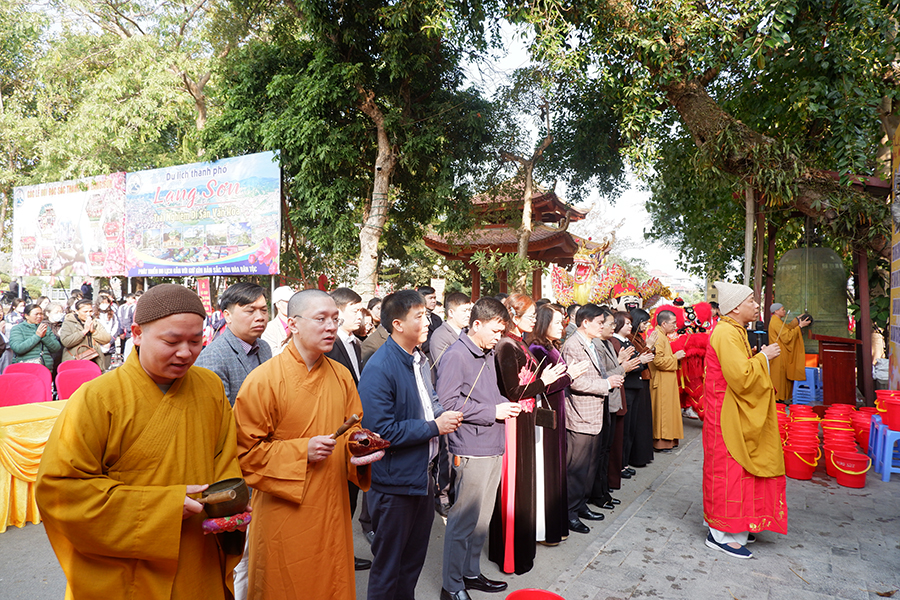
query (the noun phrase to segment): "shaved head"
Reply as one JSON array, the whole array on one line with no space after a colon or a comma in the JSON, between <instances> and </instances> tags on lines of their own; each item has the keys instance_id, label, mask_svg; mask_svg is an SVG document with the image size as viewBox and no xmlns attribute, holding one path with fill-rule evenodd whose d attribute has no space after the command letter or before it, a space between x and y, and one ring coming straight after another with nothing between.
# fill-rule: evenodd
<instances>
[{"instance_id":1,"label":"shaved head","mask_svg":"<svg viewBox=\"0 0 900 600\"><path fill-rule=\"evenodd\" d=\"M321 300L326 298L331 299L331 296L326 292L316 289L308 289L296 293L290 298L288 306L288 316L294 316L301 315L315 300Z\"/></svg>"}]
</instances>

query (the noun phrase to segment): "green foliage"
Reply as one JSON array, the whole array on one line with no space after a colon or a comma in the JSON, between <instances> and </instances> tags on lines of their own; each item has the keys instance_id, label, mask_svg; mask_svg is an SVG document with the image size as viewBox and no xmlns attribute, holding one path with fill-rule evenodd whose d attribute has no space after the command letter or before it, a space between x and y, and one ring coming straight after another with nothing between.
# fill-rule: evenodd
<instances>
[{"instance_id":1,"label":"green foliage","mask_svg":"<svg viewBox=\"0 0 900 600\"><path fill-rule=\"evenodd\" d=\"M369 205L374 176L377 141L373 122L361 111L365 95L370 94L384 115L389 140L400 160L392 177L393 208L379 248L391 256L403 256L407 241L421 236L424 227L440 216L439 229L459 228L466 221L472 178L463 175L479 172L487 156L492 108L476 91L462 88L460 40L443 38L461 26L448 7L439 2L367 2L346 5L296 2L302 18L272 10L264 15L271 30L230 55L221 68L222 92L217 101L222 105L204 133L204 141L213 156L235 155L267 149L281 149L285 193L293 226L302 232L307 245L300 249L305 260L320 256L325 263L344 264L358 252L358 228Z\"/></svg>"},{"instance_id":2,"label":"green foliage","mask_svg":"<svg viewBox=\"0 0 900 600\"><path fill-rule=\"evenodd\" d=\"M512 288L517 280L523 279L527 288L530 284L531 278L534 270L542 266L540 262L520 258L517 253L501 253L493 251L486 252L478 251L473 254L472 261L486 278L498 281L501 273L506 272L508 282Z\"/></svg>"}]
</instances>

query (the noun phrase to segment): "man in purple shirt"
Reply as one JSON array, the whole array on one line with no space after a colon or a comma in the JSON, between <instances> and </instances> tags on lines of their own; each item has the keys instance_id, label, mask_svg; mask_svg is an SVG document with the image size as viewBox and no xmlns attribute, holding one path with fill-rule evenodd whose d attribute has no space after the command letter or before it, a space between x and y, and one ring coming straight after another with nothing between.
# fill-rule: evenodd
<instances>
[{"instance_id":1,"label":"man in purple shirt","mask_svg":"<svg viewBox=\"0 0 900 600\"><path fill-rule=\"evenodd\" d=\"M481 298L472 308L468 329L446 350L438 365L437 392L440 403L446 410L462 412L464 418L457 430L448 435L449 448L453 458L455 501L448 514L444 548L441 600L470 600L467 590L499 592L507 588L506 582L490 580L481 573L480 559L497 493L505 441L505 419L516 417L521 410L518 403L508 402L500 395L492 350L505 332L509 317L506 307L494 298Z\"/></svg>"}]
</instances>

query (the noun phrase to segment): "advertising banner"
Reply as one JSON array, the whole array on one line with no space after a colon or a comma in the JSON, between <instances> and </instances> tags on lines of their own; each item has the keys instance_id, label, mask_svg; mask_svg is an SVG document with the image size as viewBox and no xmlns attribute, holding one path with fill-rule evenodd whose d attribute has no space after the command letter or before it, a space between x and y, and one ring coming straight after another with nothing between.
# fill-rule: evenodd
<instances>
[{"instance_id":1,"label":"advertising banner","mask_svg":"<svg viewBox=\"0 0 900 600\"><path fill-rule=\"evenodd\" d=\"M197 286L197 293L201 300L205 310L209 316L214 312L212 307L211 298L210 277L203 277L196 280Z\"/></svg>"},{"instance_id":2,"label":"advertising banner","mask_svg":"<svg viewBox=\"0 0 900 600\"><path fill-rule=\"evenodd\" d=\"M97 177L14 188L13 229L13 259L12 274L16 276L52 276L56 277L85 276L120 276L125 274L124 257L125 174L121 172Z\"/></svg>"},{"instance_id":3,"label":"advertising banner","mask_svg":"<svg viewBox=\"0 0 900 600\"><path fill-rule=\"evenodd\" d=\"M223 159L213 163L199 163L127 174L125 234L127 272L129 276L193 276L239 274L277 274L279 270L279 253L281 229L281 185L280 170L273 151L239 157Z\"/></svg>"}]
</instances>

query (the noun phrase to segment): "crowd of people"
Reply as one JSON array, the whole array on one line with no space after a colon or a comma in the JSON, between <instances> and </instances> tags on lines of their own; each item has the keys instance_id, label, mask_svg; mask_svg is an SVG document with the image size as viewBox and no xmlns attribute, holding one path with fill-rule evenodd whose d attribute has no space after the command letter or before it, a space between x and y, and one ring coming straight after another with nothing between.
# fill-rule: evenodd
<instances>
[{"instance_id":1,"label":"crowd of people","mask_svg":"<svg viewBox=\"0 0 900 600\"><path fill-rule=\"evenodd\" d=\"M136 347L117 369L81 387L61 416L48 443L38 480L37 495L48 533L76 598L79 588L120 598L128 589L147 597L223 597L226 589L237 599L356 598L354 570L369 569L368 599L412 598L425 560L435 514L445 516L441 600L468 600L470 591L501 592L509 585L481 572L482 549L504 574L521 574L533 569L537 545L558 546L572 533L584 534L620 503L613 494L659 453L671 452L683 435L676 373L680 357L668 344L676 316L669 311L622 310L591 304L567 308L518 293L472 300L461 292L447 294L440 319L435 290L427 285L368 301L350 288L295 291L286 286L273 290L271 314L265 288L242 281L220 293L217 314L207 315L197 295L180 285L162 284L127 299L117 308L109 295L71 301L69 311L40 299L11 313L14 360L41 360L49 368L93 348L104 367L116 342ZM214 536L198 536L203 508L197 497L209 482L241 475L252 489L251 523L239 558ZM352 529L356 512L374 559L355 558ZM712 543L721 548L748 540L717 533ZM121 535L125 514L135 531ZM759 355L772 360L778 353L767 349Z\"/></svg>"},{"instance_id":2,"label":"crowd of people","mask_svg":"<svg viewBox=\"0 0 900 600\"><path fill-rule=\"evenodd\" d=\"M82 289L73 289L68 294L68 300L64 303L55 302L43 295L31 301L16 297L4 310L0 328L0 374L8 364L22 362L39 363L51 370L54 378L60 363L70 360L93 360L103 371L118 365L131 348L131 325L135 302L142 292L130 293L117 301L111 290L101 290L95 299L84 296Z\"/></svg>"}]
</instances>

